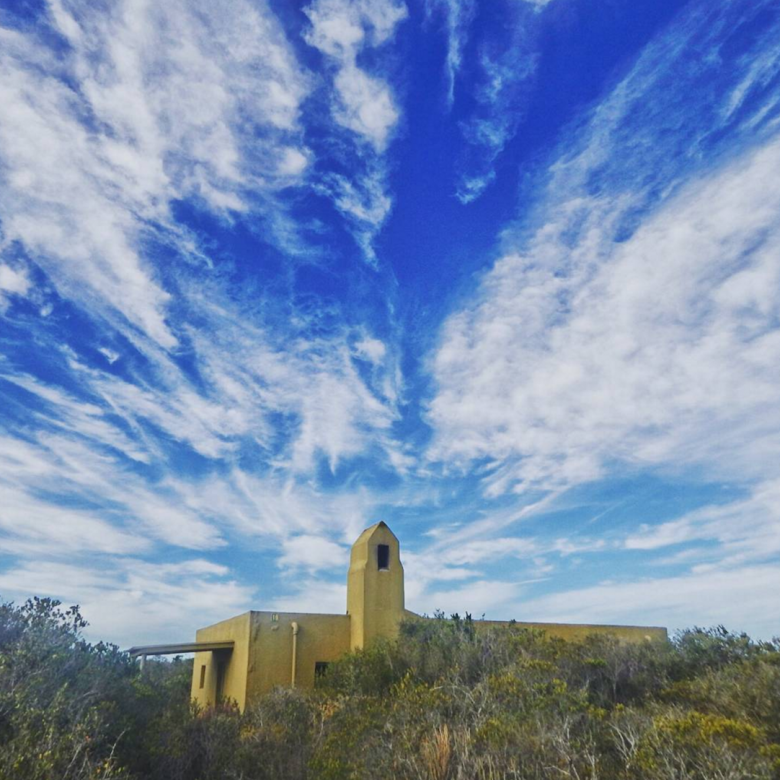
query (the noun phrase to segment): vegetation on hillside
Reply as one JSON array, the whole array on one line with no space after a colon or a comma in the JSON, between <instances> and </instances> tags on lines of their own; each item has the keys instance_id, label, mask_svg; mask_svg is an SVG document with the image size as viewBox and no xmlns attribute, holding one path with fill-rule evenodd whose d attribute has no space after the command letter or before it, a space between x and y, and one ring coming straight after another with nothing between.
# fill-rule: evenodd
<instances>
[{"instance_id":1,"label":"vegetation on hillside","mask_svg":"<svg viewBox=\"0 0 780 780\"><path fill-rule=\"evenodd\" d=\"M276 690L242 714L228 704L201 713L188 703L191 662L149 662L144 670L112 645L86 643L81 634L85 624L76 608L63 610L57 602L37 598L21 606L0 603L0 779L5 780L94 780L105 778L136 780L341 780L346 778L430 780L495 780L499 778L603 780L735 780L780 778L780 642L757 642L721 629L681 631L669 644L624 645L609 637L595 637L580 643L565 643L516 626L490 627L457 616L404 624L400 641L381 644L332 664L317 691Z\"/></svg>"}]
</instances>

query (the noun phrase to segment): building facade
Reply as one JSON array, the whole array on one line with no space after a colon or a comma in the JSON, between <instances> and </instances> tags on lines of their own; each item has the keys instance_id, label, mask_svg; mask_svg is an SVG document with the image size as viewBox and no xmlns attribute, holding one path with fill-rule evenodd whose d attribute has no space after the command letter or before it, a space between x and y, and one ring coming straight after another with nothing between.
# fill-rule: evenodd
<instances>
[{"instance_id":1,"label":"building facade","mask_svg":"<svg viewBox=\"0 0 780 780\"><path fill-rule=\"evenodd\" d=\"M242 710L256 697L278 686L311 687L327 665L349 651L363 648L379 637L395 637L403 618L425 619L404 608L404 575L398 540L385 523L381 522L364 531L352 547L349 571L346 614L283 613L252 611L199 630L194 645L170 646L182 651L185 646L195 650L191 697L205 708L223 700L234 700ZM628 641L667 640L667 629L656 627L587 625L516 622L521 627L541 629L552 636L575 640L594 633L609 633ZM132 648L135 655L152 654L154 648ZM498 621L478 621L478 626L498 625Z\"/></svg>"}]
</instances>

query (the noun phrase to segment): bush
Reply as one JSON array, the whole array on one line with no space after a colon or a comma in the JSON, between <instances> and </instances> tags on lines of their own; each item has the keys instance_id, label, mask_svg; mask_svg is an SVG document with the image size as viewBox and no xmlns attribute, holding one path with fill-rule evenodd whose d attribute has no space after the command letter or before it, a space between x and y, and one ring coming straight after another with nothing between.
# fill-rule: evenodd
<instances>
[{"instance_id":1,"label":"bush","mask_svg":"<svg viewBox=\"0 0 780 780\"><path fill-rule=\"evenodd\" d=\"M403 623L398 641L380 643L333 663L315 691L275 690L242 713L228 703L202 712L189 703L190 661L148 662L144 671L113 645L87 643L81 636L85 623L77 608L62 609L57 602L35 598L22 606L0 605L0 780L94 780L101 777L134 780L370 780L545 779L553 777L612 780L731 780L780 778L780 647L719 628L682 631L669 643L625 644L605 635L570 644L515 625L496 626L456 615Z\"/></svg>"},{"instance_id":2,"label":"bush","mask_svg":"<svg viewBox=\"0 0 780 780\"><path fill-rule=\"evenodd\" d=\"M135 661L112 644L85 642L81 632L87 625L76 606L64 610L56 600L34 598L19 607L0 603L0 778L22 780L75 780L149 775L155 759L155 742L149 739L165 720L188 710L190 663L149 663L147 672L140 677Z\"/></svg>"}]
</instances>

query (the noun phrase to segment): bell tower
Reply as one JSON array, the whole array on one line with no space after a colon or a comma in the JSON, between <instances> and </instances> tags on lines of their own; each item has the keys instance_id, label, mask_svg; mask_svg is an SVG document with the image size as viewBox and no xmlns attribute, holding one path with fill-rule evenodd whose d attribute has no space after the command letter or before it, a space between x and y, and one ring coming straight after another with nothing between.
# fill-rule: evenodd
<instances>
[{"instance_id":1,"label":"bell tower","mask_svg":"<svg viewBox=\"0 0 780 780\"><path fill-rule=\"evenodd\" d=\"M368 645L376 637L395 637L404 612L404 571L401 563L398 539L384 522L380 522L363 531L352 547L347 587L347 611L351 619L351 649L359 649Z\"/></svg>"}]
</instances>

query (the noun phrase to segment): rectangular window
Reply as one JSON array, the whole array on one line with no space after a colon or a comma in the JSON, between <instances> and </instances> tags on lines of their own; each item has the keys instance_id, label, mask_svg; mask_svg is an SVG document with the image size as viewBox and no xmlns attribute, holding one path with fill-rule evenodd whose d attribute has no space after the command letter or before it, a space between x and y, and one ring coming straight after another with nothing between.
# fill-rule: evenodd
<instances>
[{"instance_id":1,"label":"rectangular window","mask_svg":"<svg viewBox=\"0 0 780 780\"><path fill-rule=\"evenodd\" d=\"M390 550L389 545L380 544L377 548L377 557L378 569L383 570L389 569L389 556Z\"/></svg>"},{"instance_id":2,"label":"rectangular window","mask_svg":"<svg viewBox=\"0 0 780 780\"><path fill-rule=\"evenodd\" d=\"M315 679L322 678L326 674L328 667L329 663L320 661L321 662L315 662Z\"/></svg>"},{"instance_id":3,"label":"rectangular window","mask_svg":"<svg viewBox=\"0 0 780 780\"><path fill-rule=\"evenodd\" d=\"M206 669L206 665L201 665L200 672L200 677L199 688L203 690L205 683Z\"/></svg>"}]
</instances>

